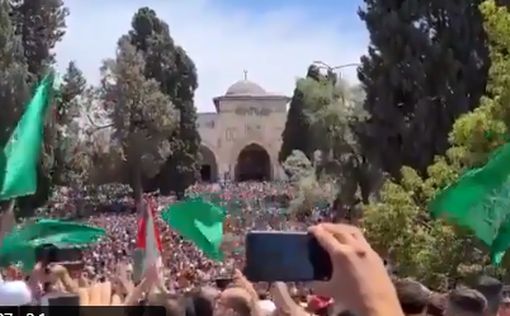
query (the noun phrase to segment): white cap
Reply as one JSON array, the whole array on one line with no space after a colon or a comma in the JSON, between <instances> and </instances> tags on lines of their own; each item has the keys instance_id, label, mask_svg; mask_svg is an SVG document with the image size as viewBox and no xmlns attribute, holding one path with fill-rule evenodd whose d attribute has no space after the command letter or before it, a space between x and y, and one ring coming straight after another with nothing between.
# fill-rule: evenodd
<instances>
[{"instance_id":1,"label":"white cap","mask_svg":"<svg viewBox=\"0 0 510 316\"><path fill-rule=\"evenodd\" d=\"M0 283L0 306L15 306L24 305L28 304L32 302L32 296L31 291L26 283L22 281L8 281L6 282Z\"/></svg>"}]
</instances>

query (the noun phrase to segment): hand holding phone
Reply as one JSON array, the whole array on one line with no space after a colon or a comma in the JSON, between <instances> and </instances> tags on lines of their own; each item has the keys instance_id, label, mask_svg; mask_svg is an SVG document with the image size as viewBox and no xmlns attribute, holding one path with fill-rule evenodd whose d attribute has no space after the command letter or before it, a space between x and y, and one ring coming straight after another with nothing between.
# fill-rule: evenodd
<instances>
[{"instance_id":1,"label":"hand holding phone","mask_svg":"<svg viewBox=\"0 0 510 316\"><path fill-rule=\"evenodd\" d=\"M314 293L331 298L335 301L344 303L346 309L360 315L370 314L371 310L376 310L385 315L403 315L394 286L384 266L383 261L366 240L359 228L349 225L341 224L323 223L310 228L310 232L315 236L320 244L331 256L334 269L330 282L319 282L314 285Z\"/></svg>"},{"instance_id":2,"label":"hand holding phone","mask_svg":"<svg viewBox=\"0 0 510 316\"><path fill-rule=\"evenodd\" d=\"M262 231L252 231L247 234L246 239L246 261L245 274L248 280L256 282L263 281L269 282L280 281L290 282L293 281L321 281L330 280L332 273L332 267L331 260L328 253L323 249L312 235L306 232Z\"/></svg>"}]
</instances>

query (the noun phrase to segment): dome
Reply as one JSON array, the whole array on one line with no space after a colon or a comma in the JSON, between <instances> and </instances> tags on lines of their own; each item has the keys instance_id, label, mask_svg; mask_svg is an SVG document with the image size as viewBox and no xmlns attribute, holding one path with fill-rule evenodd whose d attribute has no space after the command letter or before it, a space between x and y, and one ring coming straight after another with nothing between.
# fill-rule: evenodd
<instances>
[{"instance_id":1,"label":"dome","mask_svg":"<svg viewBox=\"0 0 510 316\"><path fill-rule=\"evenodd\" d=\"M266 91L256 83L246 80L241 80L235 83L227 89L226 96L255 96L266 95Z\"/></svg>"}]
</instances>

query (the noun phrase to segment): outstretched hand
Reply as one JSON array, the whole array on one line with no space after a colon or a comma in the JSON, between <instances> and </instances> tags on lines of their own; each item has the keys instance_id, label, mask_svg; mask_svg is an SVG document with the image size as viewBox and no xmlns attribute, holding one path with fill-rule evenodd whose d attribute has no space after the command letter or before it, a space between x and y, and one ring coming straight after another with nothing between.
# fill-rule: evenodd
<instances>
[{"instance_id":1,"label":"outstretched hand","mask_svg":"<svg viewBox=\"0 0 510 316\"><path fill-rule=\"evenodd\" d=\"M333 298L337 302L344 304L350 311L365 315L403 315L398 300L395 289L386 270L382 259L371 247L359 229L353 226L342 224L323 223L310 228L310 232L316 237L320 245L329 253L333 267L333 272L331 280L327 282L318 282L315 286L316 293Z\"/></svg>"}]
</instances>

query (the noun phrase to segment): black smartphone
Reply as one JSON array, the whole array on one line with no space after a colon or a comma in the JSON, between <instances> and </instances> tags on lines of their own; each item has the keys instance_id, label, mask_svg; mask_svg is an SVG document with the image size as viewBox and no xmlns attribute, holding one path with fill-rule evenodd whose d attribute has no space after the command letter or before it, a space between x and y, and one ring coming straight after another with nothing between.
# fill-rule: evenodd
<instances>
[{"instance_id":1,"label":"black smartphone","mask_svg":"<svg viewBox=\"0 0 510 316\"><path fill-rule=\"evenodd\" d=\"M232 278L218 278L214 279L216 287L220 290L222 291L226 289L233 280Z\"/></svg>"},{"instance_id":2,"label":"black smartphone","mask_svg":"<svg viewBox=\"0 0 510 316\"><path fill-rule=\"evenodd\" d=\"M257 282L266 281L264 282L284 281L289 282L298 281L325 281L330 279L332 274L332 264L329 255L319 244L312 234L304 232L264 231L251 231L246 236L246 264L244 272L249 281Z\"/></svg>"},{"instance_id":3,"label":"black smartphone","mask_svg":"<svg viewBox=\"0 0 510 316\"><path fill-rule=\"evenodd\" d=\"M46 264L62 262L70 262L81 261L83 256L81 249L77 248L59 248L52 244L45 244L36 248L35 251L36 260L46 265Z\"/></svg>"}]
</instances>

